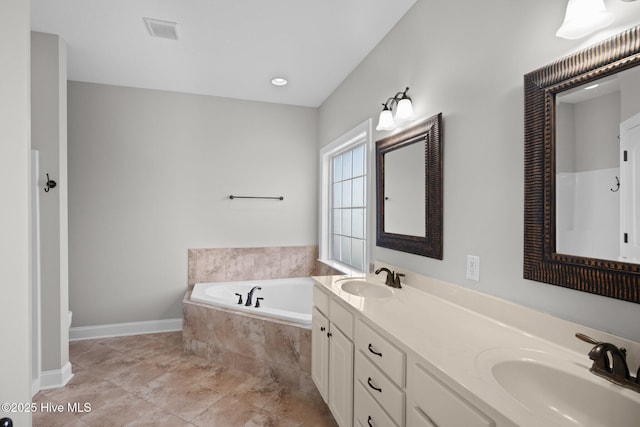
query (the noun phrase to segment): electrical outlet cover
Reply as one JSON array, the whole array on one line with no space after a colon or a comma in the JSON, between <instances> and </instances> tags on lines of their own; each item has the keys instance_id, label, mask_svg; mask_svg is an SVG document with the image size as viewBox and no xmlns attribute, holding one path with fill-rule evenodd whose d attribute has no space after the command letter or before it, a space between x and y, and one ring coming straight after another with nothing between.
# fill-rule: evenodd
<instances>
[{"instance_id":1,"label":"electrical outlet cover","mask_svg":"<svg viewBox=\"0 0 640 427\"><path fill-rule=\"evenodd\" d=\"M466 277L471 280L479 281L479 277L480 263L479 256L467 255L466 262Z\"/></svg>"}]
</instances>

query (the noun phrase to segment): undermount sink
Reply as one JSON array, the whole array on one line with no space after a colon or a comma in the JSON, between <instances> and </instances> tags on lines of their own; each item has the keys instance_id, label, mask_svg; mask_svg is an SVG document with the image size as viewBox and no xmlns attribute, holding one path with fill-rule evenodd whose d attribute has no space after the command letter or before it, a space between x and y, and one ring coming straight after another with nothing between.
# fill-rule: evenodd
<instances>
[{"instance_id":1,"label":"undermount sink","mask_svg":"<svg viewBox=\"0 0 640 427\"><path fill-rule=\"evenodd\" d=\"M350 294L366 298L385 298L393 295L393 292L388 286L364 280L354 280L343 281L340 285L341 290Z\"/></svg>"},{"instance_id":2,"label":"undermount sink","mask_svg":"<svg viewBox=\"0 0 640 427\"><path fill-rule=\"evenodd\" d=\"M549 358L545 352L532 357L527 356L509 360L495 360L490 369L491 376L506 392L532 413L541 415L559 426L622 426L637 427L640 423L640 394L636 397L634 392L620 387L590 373L588 369L590 361L586 361L584 366L575 363L561 362Z\"/></svg>"}]
</instances>

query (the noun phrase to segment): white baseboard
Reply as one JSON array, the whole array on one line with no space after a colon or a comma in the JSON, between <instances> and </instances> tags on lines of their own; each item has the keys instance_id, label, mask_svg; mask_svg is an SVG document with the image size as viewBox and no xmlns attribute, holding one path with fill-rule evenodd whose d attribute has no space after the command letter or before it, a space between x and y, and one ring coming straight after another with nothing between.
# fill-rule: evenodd
<instances>
[{"instance_id":1,"label":"white baseboard","mask_svg":"<svg viewBox=\"0 0 640 427\"><path fill-rule=\"evenodd\" d=\"M154 333L182 331L182 318L177 319L170 319L151 321L132 322L124 323L70 328L69 335L69 341L75 341L102 338L136 335Z\"/></svg>"},{"instance_id":2,"label":"white baseboard","mask_svg":"<svg viewBox=\"0 0 640 427\"><path fill-rule=\"evenodd\" d=\"M38 378L32 381L31 392L31 396L33 397L39 392L41 388L40 379Z\"/></svg>"},{"instance_id":3,"label":"white baseboard","mask_svg":"<svg viewBox=\"0 0 640 427\"><path fill-rule=\"evenodd\" d=\"M70 381L73 376L71 363L67 362L62 368L58 370L44 371L41 373L39 381L39 390L44 390L58 388L63 387ZM33 388L36 384L32 384Z\"/></svg>"}]
</instances>

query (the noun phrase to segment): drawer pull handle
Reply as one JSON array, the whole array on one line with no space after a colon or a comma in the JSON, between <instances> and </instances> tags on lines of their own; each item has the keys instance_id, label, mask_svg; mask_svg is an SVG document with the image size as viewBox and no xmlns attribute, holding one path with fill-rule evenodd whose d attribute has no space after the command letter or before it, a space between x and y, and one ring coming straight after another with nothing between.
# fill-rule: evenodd
<instances>
[{"instance_id":1,"label":"drawer pull handle","mask_svg":"<svg viewBox=\"0 0 640 427\"><path fill-rule=\"evenodd\" d=\"M372 417L370 416L368 416L367 422L369 427L374 427L372 423L371 424Z\"/></svg>"},{"instance_id":2,"label":"drawer pull handle","mask_svg":"<svg viewBox=\"0 0 640 427\"><path fill-rule=\"evenodd\" d=\"M326 328L323 326L321 326L320 329L321 332L324 332Z\"/></svg>"},{"instance_id":3,"label":"drawer pull handle","mask_svg":"<svg viewBox=\"0 0 640 427\"><path fill-rule=\"evenodd\" d=\"M377 356L382 357L382 353L374 350L371 344L368 345L368 350L373 354Z\"/></svg>"},{"instance_id":4,"label":"drawer pull handle","mask_svg":"<svg viewBox=\"0 0 640 427\"><path fill-rule=\"evenodd\" d=\"M332 337L332 333L330 332L329 332L327 333L327 337L330 337L328 338Z\"/></svg>"},{"instance_id":5,"label":"drawer pull handle","mask_svg":"<svg viewBox=\"0 0 640 427\"><path fill-rule=\"evenodd\" d=\"M372 389L381 393L383 389L375 387L372 383L372 380L370 376L367 381L368 384Z\"/></svg>"}]
</instances>

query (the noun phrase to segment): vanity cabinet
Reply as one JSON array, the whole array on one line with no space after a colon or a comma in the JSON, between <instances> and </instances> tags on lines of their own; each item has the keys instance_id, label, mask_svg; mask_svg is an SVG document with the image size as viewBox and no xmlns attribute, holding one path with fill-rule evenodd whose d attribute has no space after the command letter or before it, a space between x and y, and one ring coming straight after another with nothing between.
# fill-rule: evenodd
<instances>
[{"instance_id":1,"label":"vanity cabinet","mask_svg":"<svg viewBox=\"0 0 640 427\"><path fill-rule=\"evenodd\" d=\"M340 427L351 427L353 423L353 375L354 369L353 314L325 293L314 287L314 305L312 315L312 378L324 400L328 405L336 421Z\"/></svg>"},{"instance_id":2,"label":"vanity cabinet","mask_svg":"<svg viewBox=\"0 0 640 427\"><path fill-rule=\"evenodd\" d=\"M312 344L312 378L340 427L495 427L496 423L472 403L474 397L451 389L446 380L432 373L429 362L396 339L393 335L378 326L365 315L345 302L337 295L316 285L313 291Z\"/></svg>"},{"instance_id":3,"label":"vanity cabinet","mask_svg":"<svg viewBox=\"0 0 640 427\"><path fill-rule=\"evenodd\" d=\"M408 427L445 427L449 426L482 427L493 427L496 423L450 388L444 384L425 368L418 360L410 365L408 376L408 391L411 398L407 409Z\"/></svg>"}]
</instances>

